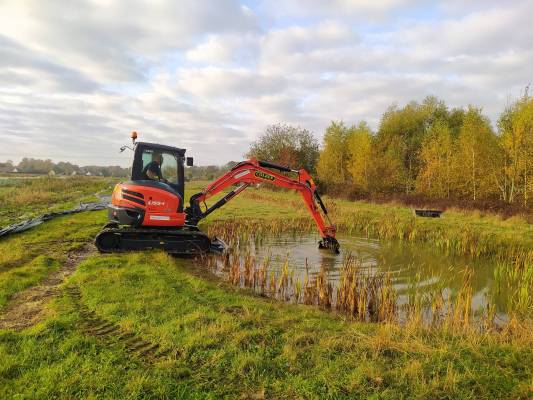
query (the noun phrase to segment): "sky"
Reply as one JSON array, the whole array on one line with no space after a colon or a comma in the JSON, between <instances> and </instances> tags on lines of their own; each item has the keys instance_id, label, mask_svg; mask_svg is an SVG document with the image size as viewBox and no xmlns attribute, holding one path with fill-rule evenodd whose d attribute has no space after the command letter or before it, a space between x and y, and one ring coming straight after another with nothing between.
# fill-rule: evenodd
<instances>
[{"instance_id":1,"label":"sky","mask_svg":"<svg viewBox=\"0 0 533 400\"><path fill-rule=\"evenodd\" d=\"M333 120L352 124L364 119L375 129L382 113L392 104L402 105L411 100L422 101L427 94L437 96L451 106L479 105L494 124L501 110L533 80L533 1L451 0L444 1L402 0L302 0L240 1L235 0L125 1L92 0L62 1L1 0L0 5L0 159L18 161L23 157L47 158L87 165L130 165L131 152L119 154L118 147L129 142L130 131L136 130L142 140L185 148L197 165L221 164L242 159L249 146L269 124L285 123L308 129L320 140L327 125Z\"/></svg>"}]
</instances>

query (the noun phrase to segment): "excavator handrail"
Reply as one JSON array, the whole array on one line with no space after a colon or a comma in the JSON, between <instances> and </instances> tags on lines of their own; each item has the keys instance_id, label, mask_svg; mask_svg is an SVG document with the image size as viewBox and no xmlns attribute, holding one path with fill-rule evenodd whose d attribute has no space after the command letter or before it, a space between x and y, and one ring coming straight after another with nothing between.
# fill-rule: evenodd
<instances>
[{"instance_id":1,"label":"excavator handrail","mask_svg":"<svg viewBox=\"0 0 533 400\"><path fill-rule=\"evenodd\" d=\"M306 169L294 170L288 167L281 166L268 162L251 159L240 162L201 191L190 197L190 206L186 210L188 223L194 225L211 213L222 206L251 185L259 183L265 183L298 191L301 195L316 224L322 238L319 246L331 249L338 253L339 245L336 239L336 228L332 223L327 226L315 203L316 199L329 222L327 210L318 193L316 184ZM237 184L240 185L204 211L201 210L200 205L213 196L230 186ZM282 172L293 172L298 174L298 180L271 170L276 169Z\"/></svg>"}]
</instances>

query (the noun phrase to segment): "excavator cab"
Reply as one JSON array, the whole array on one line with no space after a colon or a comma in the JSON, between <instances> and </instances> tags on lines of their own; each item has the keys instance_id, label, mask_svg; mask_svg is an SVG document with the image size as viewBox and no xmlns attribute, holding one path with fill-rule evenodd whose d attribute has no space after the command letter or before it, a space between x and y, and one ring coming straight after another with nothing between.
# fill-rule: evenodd
<instances>
[{"instance_id":1,"label":"excavator cab","mask_svg":"<svg viewBox=\"0 0 533 400\"><path fill-rule=\"evenodd\" d=\"M178 148L164 145L142 142L137 142L134 151L134 158L132 168L131 181L136 182L142 185L154 187L177 194L181 200L179 206L179 211L183 212L184 184L184 179L185 149ZM150 164L156 162L155 157L160 157L161 162L159 167L161 173L161 177L154 179L147 179L146 173L146 169Z\"/></svg>"},{"instance_id":2,"label":"excavator cab","mask_svg":"<svg viewBox=\"0 0 533 400\"><path fill-rule=\"evenodd\" d=\"M195 226L187 224L184 209L184 164L192 165L192 159L185 157L185 149L145 142L134 141L134 154L131 175L131 180L117 184L114 189L108 209L109 222L97 236L95 242L100 252L114 252L153 249L162 249L170 253L185 255L194 255L223 247L220 241L212 241ZM150 177L147 173L148 168L157 172Z\"/></svg>"}]
</instances>

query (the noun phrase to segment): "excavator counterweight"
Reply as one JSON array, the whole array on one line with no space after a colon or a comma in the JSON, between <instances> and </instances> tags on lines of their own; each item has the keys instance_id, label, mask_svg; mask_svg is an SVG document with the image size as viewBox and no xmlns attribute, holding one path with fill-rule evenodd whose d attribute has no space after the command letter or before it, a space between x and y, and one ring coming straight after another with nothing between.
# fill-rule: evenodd
<instances>
[{"instance_id":1,"label":"excavator counterweight","mask_svg":"<svg viewBox=\"0 0 533 400\"><path fill-rule=\"evenodd\" d=\"M202 191L191 196L188 207L184 208L184 164L192 165L192 158L185 157L185 149L157 144L142 142L135 143L137 136L136 132L132 137L134 144L134 157L130 181L117 184L112 195L112 200L108 210L109 222L96 237L96 245L101 252L116 252L155 249L162 249L170 253L181 255L192 255L201 254L211 251L222 251L225 247L224 243L218 239L211 239L197 228L198 222L222 206L250 186L264 183L297 191L301 196L316 225L321 237L319 248L339 253L339 244L335 236L336 230L329 220L327 210L318 192L317 187L309 173L305 169L296 170L253 158L239 163L206 187ZM210 198L230 187L235 187L211 206L200 207ZM327 218L328 224L324 221L322 214Z\"/></svg>"}]
</instances>

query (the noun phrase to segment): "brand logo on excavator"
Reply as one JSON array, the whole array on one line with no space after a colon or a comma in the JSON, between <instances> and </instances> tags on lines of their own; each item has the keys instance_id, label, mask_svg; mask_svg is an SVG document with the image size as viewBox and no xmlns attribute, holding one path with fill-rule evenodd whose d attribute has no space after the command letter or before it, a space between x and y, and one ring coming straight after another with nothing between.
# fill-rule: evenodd
<instances>
[{"instance_id":1,"label":"brand logo on excavator","mask_svg":"<svg viewBox=\"0 0 533 400\"><path fill-rule=\"evenodd\" d=\"M275 177L265 173L261 171L256 171L254 175L262 179L274 181L275 179Z\"/></svg>"}]
</instances>

